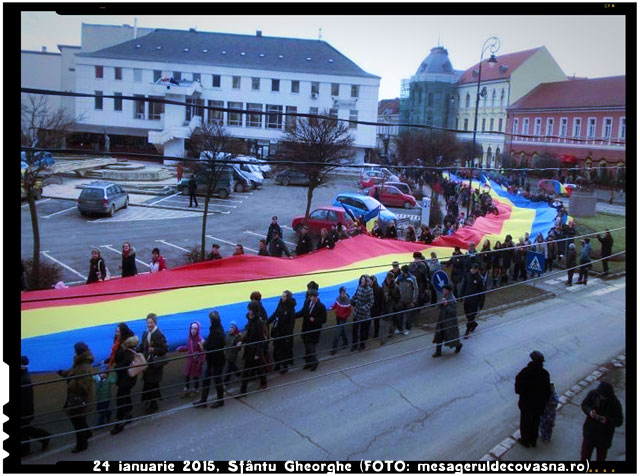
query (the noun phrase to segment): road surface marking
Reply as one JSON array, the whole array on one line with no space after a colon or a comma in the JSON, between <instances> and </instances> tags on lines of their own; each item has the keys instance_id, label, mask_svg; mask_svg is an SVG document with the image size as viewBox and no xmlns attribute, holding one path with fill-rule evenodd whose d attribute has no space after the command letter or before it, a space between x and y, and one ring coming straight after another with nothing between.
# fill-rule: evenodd
<instances>
[{"instance_id":1,"label":"road surface marking","mask_svg":"<svg viewBox=\"0 0 640 476\"><path fill-rule=\"evenodd\" d=\"M74 206L67 209L62 210L46 216L41 217L43 218L49 218L51 217L77 208L78 207Z\"/></svg>"},{"instance_id":2,"label":"road surface marking","mask_svg":"<svg viewBox=\"0 0 640 476\"><path fill-rule=\"evenodd\" d=\"M154 241L159 242L172 247L175 248L179 249L186 252L188 252L191 250L186 249L168 242L164 240L156 240Z\"/></svg>"},{"instance_id":3,"label":"road surface marking","mask_svg":"<svg viewBox=\"0 0 640 476\"><path fill-rule=\"evenodd\" d=\"M47 199L43 199L35 202L36 204L37 205L38 205L45 202L52 200L48 198ZM29 206L29 204L27 202L26 204L21 206L21 208L24 208Z\"/></svg>"},{"instance_id":4,"label":"road surface marking","mask_svg":"<svg viewBox=\"0 0 640 476\"><path fill-rule=\"evenodd\" d=\"M122 255L123 254L119 251L111 247L111 245L102 245L99 247L103 247L108 249L120 255ZM142 261L137 258L134 260L145 266L150 269L150 265Z\"/></svg>"},{"instance_id":5,"label":"road surface marking","mask_svg":"<svg viewBox=\"0 0 640 476\"><path fill-rule=\"evenodd\" d=\"M245 233L260 237L264 239L266 239L265 236L254 232L248 231L243 232ZM296 244L285 240L282 240L286 243L293 246L297 246Z\"/></svg>"},{"instance_id":6,"label":"road surface marking","mask_svg":"<svg viewBox=\"0 0 640 476\"><path fill-rule=\"evenodd\" d=\"M235 247L236 243L234 243L221 239L215 237L210 235L207 235L205 236L215 241L218 241L223 243L228 244ZM243 248L246 250L256 253L259 251L245 246L243 244Z\"/></svg>"},{"instance_id":7,"label":"road surface marking","mask_svg":"<svg viewBox=\"0 0 640 476\"><path fill-rule=\"evenodd\" d=\"M170 199L180 194L178 193L174 193L176 194L170 195L159 200L155 202L148 204L149 205L154 205L168 199Z\"/></svg>"},{"instance_id":8,"label":"road surface marking","mask_svg":"<svg viewBox=\"0 0 640 476\"><path fill-rule=\"evenodd\" d=\"M122 211L113 217L105 217L92 220L87 220L88 223L107 223L137 221L158 220L184 218L203 217L203 212L202 208L191 211L180 209L170 209L146 207L137 208L137 207ZM209 210L208 215L222 214L227 216L232 211Z\"/></svg>"},{"instance_id":9,"label":"road surface marking","mask_svg":"<svg viewBox=\"0 0 640 476\"><path fill-rule=\"evenodd\" d=\"M48 250L39 252L52 261L56 263L75 274L82 278L86 283L87 277L83 275L67 265L49 255L49 251Z\"/></svg>"}]
</instances>

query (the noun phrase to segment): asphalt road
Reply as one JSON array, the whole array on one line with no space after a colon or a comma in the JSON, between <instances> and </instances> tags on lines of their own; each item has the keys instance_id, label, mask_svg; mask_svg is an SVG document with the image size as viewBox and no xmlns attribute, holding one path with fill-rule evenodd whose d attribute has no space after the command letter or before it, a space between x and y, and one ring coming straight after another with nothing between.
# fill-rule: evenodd
<instances>
[{"instance_id":1,"label":"asphalt road","mask_svg":"<svg viewBox=\"0 0 640 476\"><path fill-rule=\"evenodd\" d=\"M310 460L408 459L415 460L478 460L518 427L519 415L513 388L515 375L529 361L528 353L535 348L544 353L548 369L559 393L564 392L599 366L625 351L625 279L590 284L573 293L565 292L552 299L492 316L483 321L471 339L465 341L460 355L446 348L441 358L433 360L430 334L377 348L363 353L345 353L343 358L322 362L316 372L297 371L270 379L269 389L238 400L230 398L222 409L193 409L187 404L128 427L118 436L103 434L92 438L88 451L73 456L69 451L71 447L53 448L44 454L35 454L24 463L54 463L60 460L169 460L193 459ZM558 457L573 460L576 449L572 447ZM250 392L258 387L255 380L249 387Z\"/></svg>"},{"instance_id":2,"label":"asphalt road","mask_svg":"<svg viewBox=\"0 0 640 476\"><path fill-rule=\"evenodd\" d=\"M85 280L88 272L91 248L99 246L112 276L119 276L121 243L128 240L137 250L138 272L148 271L152 248L159 247L170 268L185 264L184 251L198 244L201 236L204 200L199 200L199 209L188 209L188 197L177 195L173 196L151 196L142 203L171 208L187 208L187 210L176 210L136 207L118 211L114 217L84 217L79 214L73 202L66 200L43 199L38 204L41 250L46 253L42 259L56 262L63 267L62 280L67 283ZM213 199L210 204L211 213L207 221L207 234L217 239L206 238L207 251L215 241L221 246L220 251L224 257L233 253L235 243L242 243L247 253L257 250L259 238L264 238L273 215L277 215L290 249L295 249L296 235L289 227L294 216L305 214L307 187L276 185L273 180L266 180L263 188L244 194L233 193L227 200ZM315 190L311 209L330 204L337 193L357 191L355 177L335 177L327 184ZM31 257L33 246L31 221L27 203L21 207L21 253L23 260ZM403 214L419 212L397 209L396 212Z\"/></svg>"}]
</instances>

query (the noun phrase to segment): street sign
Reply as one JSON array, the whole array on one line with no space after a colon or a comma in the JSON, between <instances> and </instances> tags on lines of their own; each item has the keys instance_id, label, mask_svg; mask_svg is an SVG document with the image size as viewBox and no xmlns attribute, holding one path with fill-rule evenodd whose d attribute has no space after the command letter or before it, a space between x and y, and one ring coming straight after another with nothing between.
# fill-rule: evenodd
<instances>
[{"instance_id":1,"label":"street sign","mask_svg":"<svg viewBox=\"0 0 640 476\"><path fill-rule=\"evenodd\" d=\"M539 273L540 274L544 272L545 268L545 258L544 254L532 252L527 252L527 256L526 260L527 266L526 265L527 271Z\"/></svg>"},{"instance_id":2,"label":"street sign","mask_svg":"<svg viewBox=\"0 0 640 476\"><path fill-rule=\"evenodd\" d=\"M449 283L449 278L446 272L442 270L439 270L434 273L433 278L433 285L437 292L440 293L442 292L443 286Z\"/></svg>"}]
</instances>

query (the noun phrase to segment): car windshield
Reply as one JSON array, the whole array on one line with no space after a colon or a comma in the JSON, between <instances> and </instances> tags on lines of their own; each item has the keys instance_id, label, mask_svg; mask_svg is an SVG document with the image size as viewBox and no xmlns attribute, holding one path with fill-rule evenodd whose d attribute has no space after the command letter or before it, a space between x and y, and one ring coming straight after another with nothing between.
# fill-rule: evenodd
<instances>
[{"instance_id":1,"label":"car windshield","mask_svg":"<svg viewBox=\"0 0 640 476\"><path fill-rule=\"evenodd\" d=\"M80 198L85 199L102 199L103 195L103 189L89 188L88 189L84 189L81 193Z\"/></svg>"}]
</instances>

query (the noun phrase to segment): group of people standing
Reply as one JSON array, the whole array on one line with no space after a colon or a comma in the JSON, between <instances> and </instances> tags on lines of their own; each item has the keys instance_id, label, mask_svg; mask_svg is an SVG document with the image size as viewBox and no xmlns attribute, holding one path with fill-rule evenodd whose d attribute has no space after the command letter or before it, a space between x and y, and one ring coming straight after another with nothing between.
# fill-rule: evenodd
<instances>
[{"instance_id":1,"label":"group of people standing","mask_svg":"<svg viewBox=\"0 0 640 476\"><path fill-rule=\"evenodd\" d=\"M89 264L89 271L86 284L89 284L110 279L111 275L105 261L98 248L91 249L91 256ZM121 259L121 264L119 267L122 277L127 277L134 276L138 274L136 263L136 249L128 242L124 242L122 246ZM151 273L156 273L167 269L165 258L160 254L160 250L156 247L152 251L149 269Z\"/></svg>"}]
</instances>

